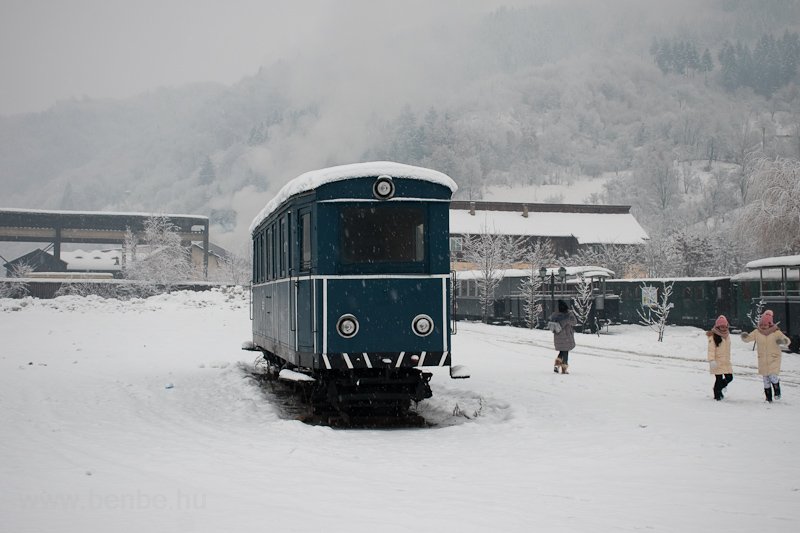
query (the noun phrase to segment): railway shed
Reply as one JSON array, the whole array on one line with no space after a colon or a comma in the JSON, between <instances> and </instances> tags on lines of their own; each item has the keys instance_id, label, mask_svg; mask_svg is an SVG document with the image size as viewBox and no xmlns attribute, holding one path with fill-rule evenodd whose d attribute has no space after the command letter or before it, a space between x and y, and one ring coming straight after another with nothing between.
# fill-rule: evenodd
<instances>
[{"instance_id":1,"label":"railway shed","mask_svg":"<svg viewBox=\"0 0 800 533\"><path fill-rule=\"evenodd\" d=\"M147 219L154 216L165 216L176 229L186 246L193 242L202 242L204 277L208 275L209 235L209 220L207 216L174 214L160 215L145 213L114 213L106 212L20 209L0 208L0 241L36 243L49 243L53 248L53 258L57 261L62 261L62 245L66 243L91 243L124 245L126 232L129 228L144 244L144 226Z\"/></svg>"},{"instance_id":2,"label":"railway shed","mask_svg":"<svg viewBox=\"0 0 800 533\"><path fill-rule=\"evenodd\" d=\"M548 239L554 244L556 255L567 253L573 255L582 249L598 245L610 245L633 246L645 244L649 236L630 211L630 205L600 205L454 201L450 205L451 260L455 263L462 261L461 247L464 237L486 233L504 235L531 240ZM471 269L466 265L458 269Z\"/></svg>"}]
</instances>

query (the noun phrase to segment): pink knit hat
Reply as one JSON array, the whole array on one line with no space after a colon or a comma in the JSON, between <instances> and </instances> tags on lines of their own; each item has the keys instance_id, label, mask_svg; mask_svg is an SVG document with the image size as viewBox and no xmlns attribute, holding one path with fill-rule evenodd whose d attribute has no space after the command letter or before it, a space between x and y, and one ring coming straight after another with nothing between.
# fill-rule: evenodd
<instances>
[{"instance_id":1,"label":"pink knit hat","mask_svg":"<svg viewBox=\"0 0 800 533\"><path fill-rule=\"evenodd\" d=\"M723 327L728 327L729 325L727 318L723 315L720 315L717 319L714 325L716 327L720 327L725 326Z\"/></svg>"},{"instance_id":2,"label":"pink knit hat","mask_svg":"<svg viewBox=\"0 0 800 533\"><path fill-rule=\"evenodd\" d=\"M768 328L773 326L773 312L770 310L766 310L759 320L759 327L764 328Z\"/></svg>"}]
</instances>

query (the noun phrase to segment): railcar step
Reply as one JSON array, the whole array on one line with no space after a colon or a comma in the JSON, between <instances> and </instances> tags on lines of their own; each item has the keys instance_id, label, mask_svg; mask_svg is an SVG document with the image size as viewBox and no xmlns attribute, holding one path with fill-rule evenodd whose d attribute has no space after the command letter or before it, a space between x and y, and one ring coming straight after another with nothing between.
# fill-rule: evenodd
<instances>
[{"instance_id":1,"label":"railcar step","mask_svg":"<svg viewBox=\"0 0 800 533\"><path fill-rule=\"evenodd\" d=\"M244 341L241 346L242 351L243 350L250 351L259 351L259 350L253 341L247 340L249 341Z\"/></svg>"}]
</instances>

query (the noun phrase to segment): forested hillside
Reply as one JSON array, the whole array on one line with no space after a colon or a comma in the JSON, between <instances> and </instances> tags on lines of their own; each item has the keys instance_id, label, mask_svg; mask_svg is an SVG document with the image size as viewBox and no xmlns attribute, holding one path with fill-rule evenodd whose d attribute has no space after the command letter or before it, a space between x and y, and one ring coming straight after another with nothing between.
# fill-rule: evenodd
<instances>
[{"instance_id":1,"label":"forested hillside","mask_svg":"<svg viewBox=\"0 0 800 533\"><path fill-rule=\"evenodd\" d=\"M457 24L446 21L414 28L386 28L371 34L369 43L345 41L332 32L326 48L267 66L231 87L210 84L161 89L126 101L75 100L59 102L46 112L0 118L0 182L6 184L3 205L13 207L209 213L219 240L227 244L243 241L252 216L289 178L314 167L384 158L446 171L459 183L461 199L480 199L488 185L559 183L612 176L603 193L585 201L628 204L653 237L648 256L655 272L680 273L682 263L696 259L676 258L678 242L702 255L700 273L735 271L753 255L800 250L800 214L789 210L778 224L762 217L763 192L786 175L784 204L800 205L800 189L790 177L800 158L800 44L800 1L716 0L668 3L621 0L613 2L566 1L497 10Z\"/></svg>"}]
</instances>

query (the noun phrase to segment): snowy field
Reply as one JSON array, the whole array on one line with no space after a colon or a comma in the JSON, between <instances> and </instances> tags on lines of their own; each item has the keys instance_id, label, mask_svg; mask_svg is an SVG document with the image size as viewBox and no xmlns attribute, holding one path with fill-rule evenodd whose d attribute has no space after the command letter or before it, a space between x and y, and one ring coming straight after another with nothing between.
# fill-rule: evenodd
<instances>
[{"instance_id":1,"label":"snowy field","mask_svg":"<svg viewBox=\"0 0 800 533\"><path fill-rule=\"evenodd\" d=\"M656 342L656 332L637 326L617 326L601 336L577 335L579 346L570 356L571 375L554 375L550 332L462 323L454 340L454 360L471 367L473 378L456 382L440 371L433 378L434 397L417 408L434 427L385 430L348 430L306 425L287 416L272 397L244 376L253 354L239 350L251 327L244 293L178 293L134 302L71 297L48 300L0 300L0 530L7 532L189 532L261 532L548 531L791 532L800 528L800 355L786 354L782 376L784 399L767 405L751 347L734 338L734 379L723 402L713 401L704 332L691 328L668 328L664 343Z\"/></svg>"}]
</instances>

